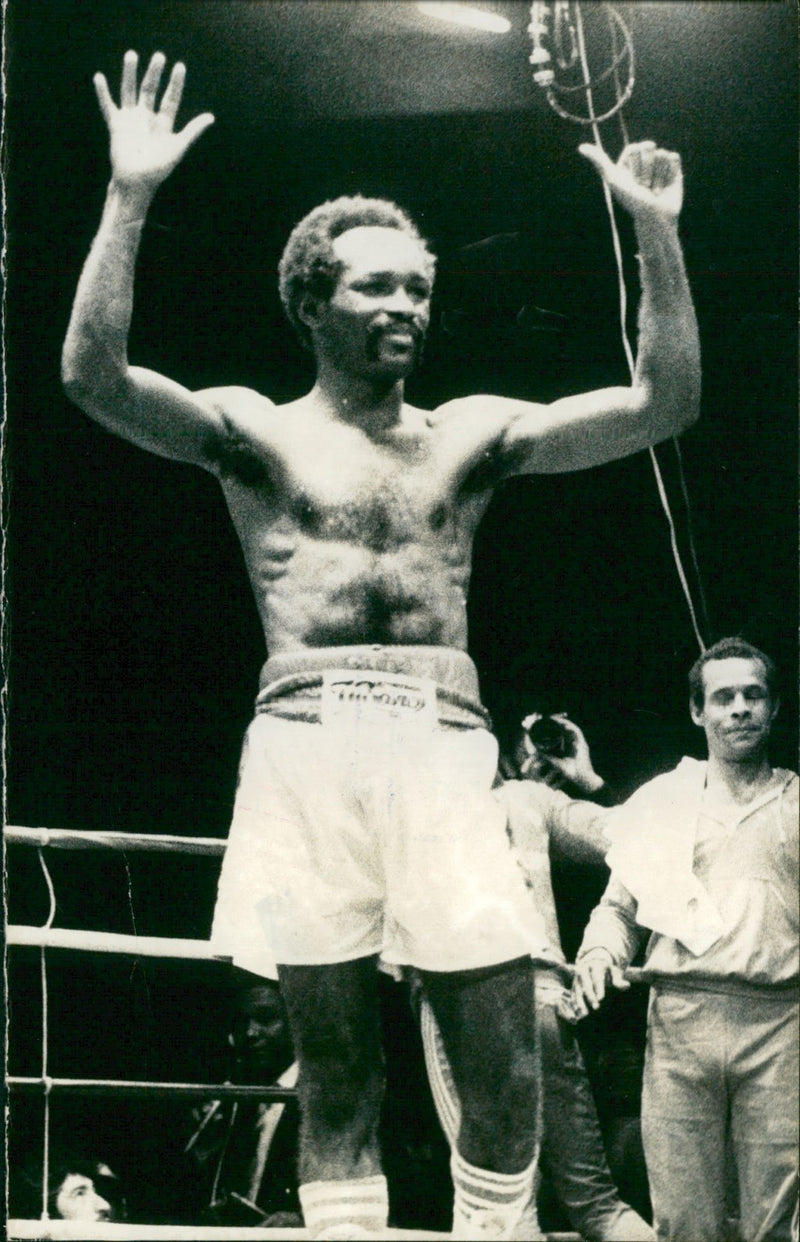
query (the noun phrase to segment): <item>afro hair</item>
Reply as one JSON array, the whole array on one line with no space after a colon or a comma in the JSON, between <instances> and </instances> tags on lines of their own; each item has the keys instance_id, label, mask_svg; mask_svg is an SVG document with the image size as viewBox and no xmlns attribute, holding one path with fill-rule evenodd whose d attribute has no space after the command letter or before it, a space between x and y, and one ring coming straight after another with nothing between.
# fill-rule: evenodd
<instances>
[{"instance_id":1,"label":"afro hair","mask_svg":"<svg viewBox=\"0 0 800 1242\"><path fill-rule=\"evenodd\" d=\"M412 220L401 208L391 201L360 196L343 196L320 205L307 214L292 230L280 260L278 269L280 297L286 314L306 348L310 345L309 332L298 313L303 298L309 294L322 300L330 299L344 264L334 256L332 245L336 238L351 229L359 227L384 227L396 229L407 234L421 245L430 263L431 277L435 268L435 258Z\"/></svg>"}]
</instances>

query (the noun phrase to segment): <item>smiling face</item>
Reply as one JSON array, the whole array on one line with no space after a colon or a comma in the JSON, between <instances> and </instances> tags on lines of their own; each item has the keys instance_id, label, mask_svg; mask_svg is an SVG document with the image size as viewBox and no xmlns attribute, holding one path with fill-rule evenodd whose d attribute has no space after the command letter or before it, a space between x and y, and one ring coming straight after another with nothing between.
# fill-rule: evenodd
<instances>
[{"instance_id":1,"label":"smiling face","mask_svg":"<svg viewBox=\"0 0 800 1242\"><path fill-rule=\"evenodd\" d=\"M431 258L416 240L399 229L373 226L352 228L335 239L332 251L344 267L329 302L308 298L300 314L310 328L317 357L359 377L395 381L409 375L418 359L429 322L433 272Z\"/></svg>"},{"instance_id":2,"label":"smiling face","mask_svg":"<svg viewBox=\"0 0 800 1242\"><path fill-rule=\"evenodd\" d=\"M765 755L771 727L779 705L770 692L764 667L759 659L732 657L707 661L702 670L704 696L702 706L691 704L692 721L705 730L710 756L726 762L751 762Z\"/></svg>"}]
</instances>

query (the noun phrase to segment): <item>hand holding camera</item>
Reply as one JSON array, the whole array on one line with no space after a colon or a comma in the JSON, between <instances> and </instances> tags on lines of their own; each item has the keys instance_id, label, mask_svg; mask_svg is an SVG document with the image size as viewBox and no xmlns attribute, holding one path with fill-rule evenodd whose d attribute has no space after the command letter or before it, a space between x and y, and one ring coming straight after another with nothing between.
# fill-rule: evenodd
<instances>
[{"instance_id":1,"label":"hand holding camera","mask_svg":"<svg viewBox=\"0 0 800 1242\"><path fill-rule=\"evenodd\" d=\"M548 715L533 713L522 721L529 758L522 767L521 776L526 779L541 780L551 788L561 788L567 783L574 785L582 793L589 795L597 791L604 783L593 768L589 747L582 730L568 718L565 712Z\"/></svg>"}]
</instances>

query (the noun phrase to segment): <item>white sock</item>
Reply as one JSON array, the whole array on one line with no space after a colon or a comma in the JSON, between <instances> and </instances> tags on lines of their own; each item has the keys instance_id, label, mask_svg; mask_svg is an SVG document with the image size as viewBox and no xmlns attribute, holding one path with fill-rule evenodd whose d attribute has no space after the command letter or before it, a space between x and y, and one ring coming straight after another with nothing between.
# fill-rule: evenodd
<instances>
[{"instance_id":1,"label":"white sock","mask_svg":"<svg viewBox=\"0 0 800 1242\"><path fill-rule=\"evenodd\" d=\"M535 1221L534 1182L537 1165L536 1157L524 1171L513 1174L504 1174L476 1168L455 1151L450 1159L455 1192L452 1237L457 1238L512 1238L517 1224L524 1213L528 1219L532 1209L531 1227Z\"/></svg>"},{"instance_id":2,"label":"white sock","mask_svg":"<svg viewBox=\"0 0 800 1242\"><path fill-rule=\"evenodd\" d=\"M299 1194L305 1227L312 1239L332 1238L373 1237L382 1233L386 1228L388 1220L388 1191L386 1179L382 1174L369 1177L345 1180L317 1181L300 1185Z\"/></svg>"}]
</instances>

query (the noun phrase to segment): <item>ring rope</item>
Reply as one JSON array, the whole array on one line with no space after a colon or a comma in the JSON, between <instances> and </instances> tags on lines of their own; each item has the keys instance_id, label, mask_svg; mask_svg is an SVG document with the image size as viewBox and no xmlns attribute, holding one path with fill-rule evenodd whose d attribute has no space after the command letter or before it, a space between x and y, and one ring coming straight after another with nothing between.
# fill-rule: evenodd
<instances>
[{"instance_id":1,"label":"ring rope","mask_svg":"<svg viewBox=\"0 0 800 1242\"><path fill-rule=\"evenodd\" d=\"M216 951L210 941L87 931L69 928L46 928L24 925L9 925L6 929L6 943L11 946L63 949L91 952L199 961L220 961L229 964L232 960L230 955Z\"/></svg>"},{"instance_id":2,"label":"ring rope","mask_svg":"<svg viewBox=\"0 0 800 1242\"><path fill-rule=\"evenodd\" d=\"M230 962L230 958L210 952L210 942L131 936L53 928L57 906L54 886L41 850L48 846L70 849L151 849L155 838L142 834L104 833L9 826L4 829L6 842L36 847L48 890L50 907L43 927L10 926L6 929L8 945L36 945L40 948L43 992L42 1073L40 1077L8 1076L5 1083L11 1091L43 1092L45 1107L43 1145L42 1216L40 1220L7 1219L7 1235L10 1239L65 1240L88 1242L93 1239L177 1242L231 1242L306 1236L304 1229L274 1229L257 1226L237 1227L149 1225L102 1222L90 1224L50 1219L46 1197L49 1180L49 1105L51 1094L66 1094L134 1096L157 1098L248 1098L284 1103L297 1097L294 1087L247 1084L219 1084L54 1078L48 1075L49 1029L46 949L56 947ZM223 854L227 842L219 840L160 836L154 848L168 852ZM387 1239L445 1239L449 1234L389 1229ZM550 1242L579 1242L577 1234L549 1234Z\"/></svg>"},{"instance_id":3,"label":"ring rope","mask_svg":"<svg viewBox=\"0 0 800 1242\"><path fill-rule=\"evenodd\" d=\"M218 838L192 837L164 834L138 834L100 830L77 830L9 825L3 830L7 844L29 845L41 848L80 849L132 850L182 853L215 856L223 856L228 841Z\"/></svg>"},{"instance_id":4,"label":"ring rope","mask_svg":"<svg viewBox=\"0 0 800 1242\"><path fill-rule=\"evenodd\" d=\"M114 1095L136 1097L151 1095L155 1098L182 1097L195 1099L240 1098L278 1102L287 1102L296 1098L294 1087L250 1084L221 1084L92 1079L52 1078L9 1076L5 1081L9 1088L28 1094L44 1088L48 1094L52 1092L65 1095L85 1094L89 1096Z\"/></svg>"}]
</instances>

